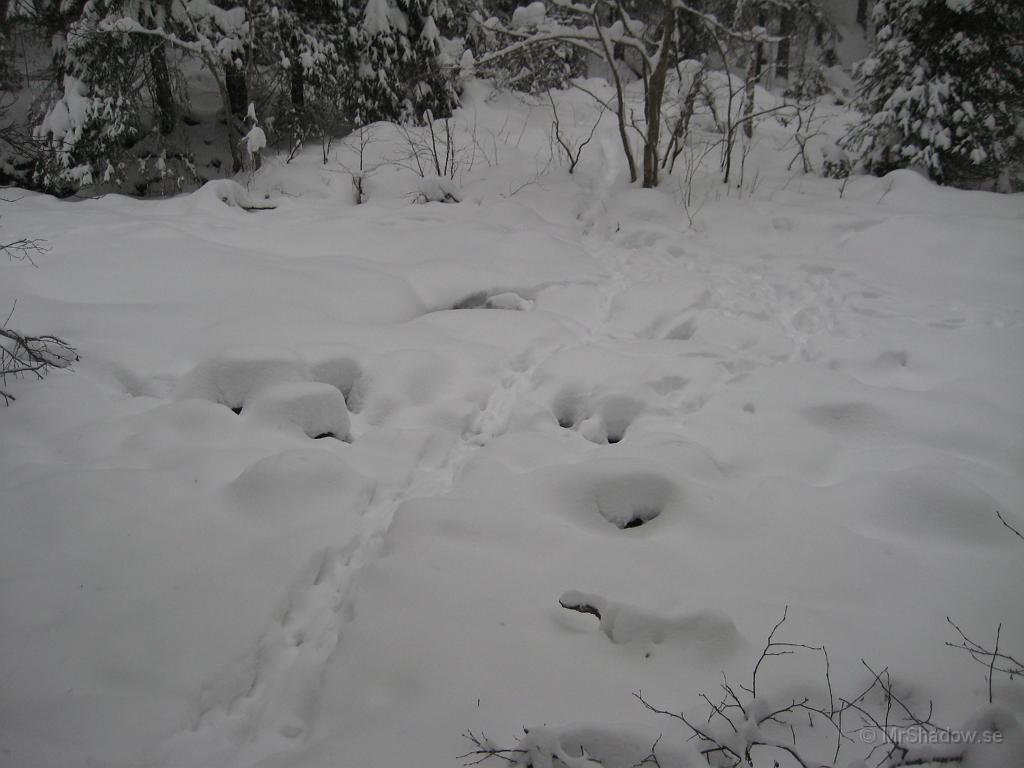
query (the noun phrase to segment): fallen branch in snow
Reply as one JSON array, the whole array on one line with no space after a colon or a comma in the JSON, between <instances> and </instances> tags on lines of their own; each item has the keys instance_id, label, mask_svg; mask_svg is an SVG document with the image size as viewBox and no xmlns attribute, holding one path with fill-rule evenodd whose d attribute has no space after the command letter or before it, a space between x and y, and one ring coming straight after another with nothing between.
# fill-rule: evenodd
<instances>
[{"instance_id":1,"label":"fallen branch in snow","mask_svg":"<svg viewBox=\"0 0 1024 768\"><path fill-rule=\"evenodd\" d=\"M8 377L17 377L32 373L40 380L53 368L66 368L79 359L75 348L56 336L49 335L37 336L26 336L6 327L14 311L13 307L3 326L0 326L0 384L6 384ZM0 388L0 396L6 405L15 400L15 396Z\"/></svg>"},{"instance_id":2,"label":"fallen branch in snow","mask_svg":"<svg viewBox=\"0 0 1024 768\"><path fill-rule=\"evenodd\" d=\"M563 608L594 616L601 620L602 615L599 609L590 603L576 599L569 600L567 595L563 595L559 602ZM579 593L569 593L576 596Z\"/></svg>"},{"instance_id":3,"label":"fallen branch in snow","mask_svg":"<svg viewBox=\"0 0 1024 768\"><path fill-rule=\"evenodd\" d=\"M47 253L50 249L45 240L33 238L19 238L8 243L0 244L0 254L6 255L11 261L28 261L32 266L36 266L32 256ZM0 197L1 202L14 202L16 200Z\"/></svg>"},{"instance_id":4,"label":"fallen branch in snow","mask_svg":"<svg viewBox=\"0 0 1024 768\"><path fill-rule=\"evenodd\" d=\"M51 249L46 245L44 240L31 238L20 238L11 242L0 245L0 253L7 255L10 260L17 261L28 261L32 266L36 266L33 256L48 252Z\"/></svg>"},{"instance_id":5,"label":"fallen branch in snow","mask_svg":"<svg viewBox=\"0 0 1024 768\"><path fill-rule=\"evenodd\" d=\"M512 755L523 755L527 753L527 749L511 748L504 749L495 746L483 732L476 734L468 729L463 735L475 748L461 755L456 759L465 760L464 765L469 766L478 765L493 757L499 758L513 765L519 764L520 760Z\"/></svg>"}]
</instances>

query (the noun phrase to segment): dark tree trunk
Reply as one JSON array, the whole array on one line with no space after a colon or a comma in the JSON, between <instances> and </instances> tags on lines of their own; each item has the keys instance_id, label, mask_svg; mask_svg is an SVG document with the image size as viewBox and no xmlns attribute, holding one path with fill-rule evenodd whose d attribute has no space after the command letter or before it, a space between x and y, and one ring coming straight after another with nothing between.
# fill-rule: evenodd
<instances>
[{"instance_id":1,"label":"dark tree trunk","mask_svg":"<svg viewBox=\"0 0 1024 768\"><path fill-rule=\"evenodd\" d=\"M229 63L225 69L225 76L232 114L244 119L248 108L249 101L248 84L245 70Z\"/></svg>"},{"instance_id":2,"label":"dark tree trunk","mask_svg":"<svg viewBox=\"0 0 1024 768\"><path fill-rule=\"evenodd\" d=\"M305 108L305 83L304 68L303 68L297 52L293 56L290 71L290 98L292 106L297 112Z\"/></svg>"},{"instance_id":3,"label":"dark tree trunk","mask_svg":"<svg viewBox=\"0 0 1024 768\"><path fill-rule=\"evenodd\" d=\"M781 38L778 44L777 60L776 71L779 77L788 79L790 70L790 65L791 37L795 30L795 12L791 9L784 9L781 14L779 34Z\"/></svg>"},{"instance_id":4,"label":"dark tree trunk","mask_svg":"<svg viewBox=\"0 0 1024 768\"><path fill-rule=\"evenodd\" d=\"M149 56L150 69L153 81L154 98L156 103L160 133L164 135L171 133L176 125L177 115L166 57L166 43L160 42L151 49Z\"/></svg>"},{"instance_id":5,"label":"dark tree trunk","mask_svg":"<svg viewBox=\"0 0 1024 768\"><path fill-rule=\"evenodd\" d=\"M665 0L662 22L662 39L659 49L658 59L647 86L646 101L646 110L647 134L645 138L643 161L643 188L655 188L659 181L659 154L662 105L671 56L674 28L674 9L672 0Z\"/></svg>"}]
</instances>

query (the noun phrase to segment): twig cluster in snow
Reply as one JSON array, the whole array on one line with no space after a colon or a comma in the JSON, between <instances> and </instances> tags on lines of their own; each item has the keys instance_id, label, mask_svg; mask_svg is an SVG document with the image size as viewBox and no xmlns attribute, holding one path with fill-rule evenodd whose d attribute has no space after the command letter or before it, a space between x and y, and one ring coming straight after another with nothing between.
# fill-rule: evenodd
<instances>
[{"instance_id":1,"label":"twig cluster in snow","mask_svg":"<svg viewBox=\"0 0 1024 768\"><path fill-rule=\"evenodd\" d=\"M52 368L67 368L79 358L74 347L58 337L50 335L37 336L27 336L6 327L14 308L0 327L0 384L6 385L8 377L17 377L30 374L42 379ZM15 396L0 388L0 398L5 406L15 400Z\"/></svg>"},{"instance_id":2,"label":"twig cluster in snow","mask_svg":"<svg viewBox=\"0 0 1024 768\"><path fill-rule=\"evenodd\" d=\"M861 765L895 768L962 764L971 754L972 744L1000 744L1005 737L1003 731L1015 726L992 709L977 731L956 732L934 723L931 701L924 712L917 710L903 694L898 693L888 668L877 670L861 659L862 666L869 673L869 683L850 697L838 695L834 690L829 656L826 647L777 639L788 616L788 607L771 631L753 668L749 684L733 684L723 672L719 696L699 695L708 708L705 717L655 706L640 690L632 695L650 712L681 724L688 739L704 762L722 768L760 765L758 754L775 766L794 763L805 768L826 768L840 764L840 756L862 746ZM494 757L513 765L601 766L581 743L579 757L569 754L556 736L544 740L524 728L524 736L514 749L497 746L484 733L464 732L473 748L459 757L468 765L478 765ZM824 665L824 685L811 693L776 700L760 682L767 663L773 658L805 652L819 655ZM1020 662L998 650L988 651L962 634L962 647L995 670L1020 675ZM810 751L800 737L803 729L823 724L833 733L834 745L829 762L808 756ZM601 617L600 608L583 602L562 600L563 607ZM652 765L661 768L658 752L659 737L647 755L639 759L635 766Z\"/></svg>"},{"instance_id":3,"label":"twig cluster in snow","mask_svg":"<svg viewBox=\"0 0 1024 768\"><path fill-rule=\"evenodd\" d=\"M947 642L946 646L964 650L970 655L972 659L986 667L987 671L988 695L989 703L993 703L993 680L995 673L1005 674L1011 679L1024 676L1024 663L1013 656L1000 651L1000 638L1002 630L1002 623L998 625L996 632L995 643L991 650L970 638L951 618L947 617L947 621L959 635L960 642ZM1002 525L1018 538L1024 541L1024 534L1018 529L1007 521L998 509L995 513Z\"/></svg>"}]
</instances>

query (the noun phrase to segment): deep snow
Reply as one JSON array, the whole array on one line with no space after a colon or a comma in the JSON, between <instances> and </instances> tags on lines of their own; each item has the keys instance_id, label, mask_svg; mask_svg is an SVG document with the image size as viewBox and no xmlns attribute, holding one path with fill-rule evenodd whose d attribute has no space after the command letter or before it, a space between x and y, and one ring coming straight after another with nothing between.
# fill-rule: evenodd
<instances>
[{"instance_id":1,"label":"deep snow","mask_svg":"<svg viewBox=\"0 0 1024 768\"><path fill-rule=\"evenodd\" d=\"M368 203L352 205L350 146L324 167L313 150L286 166L269 157L246 191L218 181L194 194L152 203L113 196L71 203L27 193L3 207L2 231L50 241L36 265L0 262L0 307L17 301L12 327L65 336L82 354L74 372L10 384L19 400L0 412L0 764L15 766L452 766L467 746L460 733L483 730L507 746L530 724L532 741L602 739L636 762L659 734L685 735L642 711L632 691L670 708L702 712L699 691L715 692L722 672L746 680L768 632L788 605L787 640L828 645L836 688L864 686L862 659L889 668L910 701L935 700L937 720L956 728L988 701L985 670L955 649L947 615L988 643L1002 621L1002 648L1024 654L1024 547L993 514L1024 526L1024 196L941 190L911 172L841 182L787 172L784 129L764 128L739 190L699 173L691 216L683 215L677 179L652 192L626 185L611 119L604 122L575 176L548 162L550 112L479 88L458 120L466 165L456 180L463 202L414 204L425 185L407 171L387 165L367 175ZM823 685L816 661L779 660L764 684L784 700L802 684ZM996 702L1024 717L1024 682L995 679ZM402 137L379 128L369 161L401 151ZM559 599L603 606L602 621L560 608ZM562 97L583 126L593 107L577 92ZM1021 732L995 760L1021 760Z\"/></svg>"}]
</instances>

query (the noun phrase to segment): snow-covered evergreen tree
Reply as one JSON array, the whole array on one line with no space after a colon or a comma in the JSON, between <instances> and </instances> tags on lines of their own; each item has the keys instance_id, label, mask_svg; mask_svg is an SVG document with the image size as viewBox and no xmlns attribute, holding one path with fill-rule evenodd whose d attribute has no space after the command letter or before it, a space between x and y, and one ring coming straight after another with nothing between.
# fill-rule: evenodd
<instances>
[{"instance_id":1,"label":"snow-covered evergreen tree","mask_svg":"<svg viewBox=\"0 0 1024 768\"><path fill-rule=\"evenodd\" d=\"M139 136L142 93L138 74L154 41L120 34L97 34L98 27L115 12L122 12L116 0L89 0L81 11L79 18L71 23L66 34L55 38L54 57L62 88L60 96L47 113L36 134L45 147L37 173L37 182L51 190L62 191L102 181L117 182L122 179L125 166L124 149ZM156 5L143 2L132 8L131 22L141 26L154 16Z\"/></svg>"},{"instance_id":2,"label":"snow-covered evergreen tree","mask_svg":"<svg viewBox=\"0 0 1024 768\"><path fill-rule=\"evenodd\" d=\"M397 70L397 63L399 52L400 18L386 0L368 0L354 26L355 47L360 57L356 82L351 99L350 113L355 124L362 125L380 120L397 120L402 113L403 93Z\"/></svg>"},{"instance_id":3,"label":"snow-covered evergreen tree","mask_svg":"<svg viewBox=\"0 0 1024 768\"><path fill-rule=\"evenodd\" d=\"M397 0L398 11L404 16L405 25L398 71L406 90L405 110L407 115L419 120L428 112L435 117L447 117L458 104L458 95L453 76L442 68L442 41L439 25L439 19L444 22L447 8L433 0Z\"/></svg>"},{"instance_id":4,"label":"snow-covered evergreen tree","mask_svg":"<svg viewBox=\"0 0 1024 768\"><path fill-rule=\"evenodd\" d=\"M447 7L432 0L398 0L394 6L386 0L368 0L362 12L357 33L360 58L358 85L352 111L358 125L378 120L403 121L420 121L427 111L435 117L448 116L458 103L458 94L454 79L455 62L447 62L438 21L447 22Z\"/></svg>"},{"instance_id":5,"label":"snow-covered evergreen tree","mask_svg":"<svg viewBox=\"0 0 1024 768\"><path fill-rule=\"evenodd\" d=\"M1021 124L1024 119L1024 4L1018 0L879 0L875 6L876 49L858 68L859 88L857 104L864 120L851 131L845 144L860 154L862 165L873 174L903 167L920 167L939 183L967 185L996 181L1002 189L1011 185L1015 174L1019 183L1024 154Z\"/></svg>"}]
</instances>

